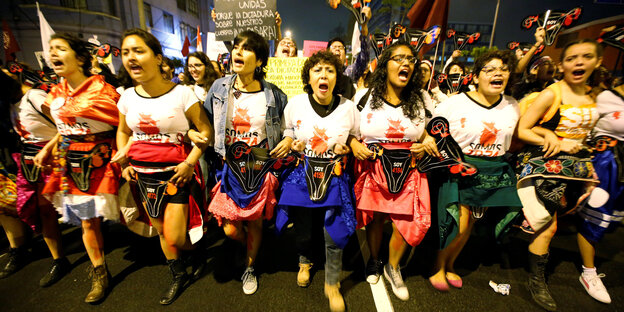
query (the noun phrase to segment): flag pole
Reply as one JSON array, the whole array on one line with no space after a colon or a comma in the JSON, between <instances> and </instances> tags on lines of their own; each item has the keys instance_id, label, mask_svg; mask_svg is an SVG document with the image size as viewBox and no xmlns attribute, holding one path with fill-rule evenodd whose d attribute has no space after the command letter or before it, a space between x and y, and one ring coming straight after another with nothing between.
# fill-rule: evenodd
<instances>
[{"instance_id":1,"label":"flag pole","mask_svg":"<svg viewBox=\"0 0 624 312\"><path fill-rule=\"evenodd\" d=\"M494 19L493 26L489 44L489 48L492 48L493 41L496 27L498 14L500 5L500 0L497 0L497 4Z\"/></svg>"},{"instance_id":2,"label":"flag pole","mask_svg":"<svg viewBox=\"0 0 624 312\"><path fill-rule=\"evenodd\" d=\"M427 88L427 92L429 90L431 85L435 70L435 66L437 59L438 48L439 46L440 41L440 37L438 37L438 41L436 45L436 49L434 53L434 61L432 65L430 76Z\"/></svg>"}]
</instances>

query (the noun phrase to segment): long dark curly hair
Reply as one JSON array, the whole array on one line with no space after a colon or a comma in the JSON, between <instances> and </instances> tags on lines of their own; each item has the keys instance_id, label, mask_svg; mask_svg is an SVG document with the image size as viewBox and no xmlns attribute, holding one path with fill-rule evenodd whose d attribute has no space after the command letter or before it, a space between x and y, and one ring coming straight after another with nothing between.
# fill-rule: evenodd
<instances>
[{"instance_id":1,"label":"long dark curly hair","mask_svg":"<svg viewBox=\"0 0 624 312\"><path fill-rule=\"evenodd\" d=\"M399 47L405 47L409 48L414 56L418 55L416 50L406 42L400 41L391 45L382 52L376 69L373 73L372 79L369 86L372 90L371 94L372 96L371 109L378 109L383 106L385 97L387 92L387 81L388 77L387 66L394 51ZM424 108L427 116L432 114L426 110L421 88L423 77L420 68L420 60L415 66L407 85L404 87L399 96L404 114L407 118L412 119L419 117L419 112L420 108Z\"/></svg>"}]
</instances>

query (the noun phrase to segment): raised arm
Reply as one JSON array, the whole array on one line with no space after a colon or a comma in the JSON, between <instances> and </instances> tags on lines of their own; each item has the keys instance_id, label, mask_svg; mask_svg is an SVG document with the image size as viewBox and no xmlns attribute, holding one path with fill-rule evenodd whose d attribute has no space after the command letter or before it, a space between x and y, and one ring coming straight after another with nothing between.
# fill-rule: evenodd
<instances>
[{"instance_id":1,"label":"raised arm","mask_svg":"<svg viewBox=\"0 0 624 312\"><path fill-rule=\"evenodd\" d=\"M522 73L526 68L526 67L538 48L544 43L545 31L543 27L538 27L535 32L534 36L536 41L529 51L520 59L516 68L516 73Z\"/></svg>"}]
</instances>

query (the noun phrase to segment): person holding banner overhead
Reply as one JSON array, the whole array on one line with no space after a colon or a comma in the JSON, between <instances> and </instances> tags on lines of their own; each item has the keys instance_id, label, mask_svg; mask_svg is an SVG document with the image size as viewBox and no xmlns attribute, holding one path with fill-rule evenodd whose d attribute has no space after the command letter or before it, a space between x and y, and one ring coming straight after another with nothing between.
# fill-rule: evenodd
<instances>
[{"instance_id":1,"label":"person holding banner overhead","mask_svg":"<svg viewBox=\"0 0 624 312\"><path fill-rule=\"evenodd\" d=\"M283 112L288 100L285 94L278 88L264 79L269 53L268 43L263 37L253 31L243 31L236 36L232 53L232 67L234 75L216 80L208 92L204 107L215 127L214 151L225 161L217 162L223 167L218 169L218 181L212 192L213 197L208 209L215 217L228 237L246 245L245 270L242 277L244 294L250 295L256 292L258 284L254 266L262 238L263 219L272 219L273 209L277 202L275 194L278 184L277 179L270 171L276 158L283 158L289 152L292 139L288 137L282 138L281 128ZM253 162L254 157L265 159L262 163Z\"/></svg>"},{"instance_id":2,"label":"person holding banner overhead","mask_svg":"<svg viewBox=\"0 0 624 312\"><path fill-rule=\"evenodd\" d=\"M123 176L127 181L135 183L151 223L158 231L161 247L173 278L158 302L163 305L171 304L183 290L190 279L186 271L186 266L181 256L181 250L195 250L193 268L193 278L197 279L201 274L201 251L195 248L203 233L202 224L203 194L201 194L201 174L197 164L205 145L192 146L183 140L191 122L198 130L203 137L211 137L211 127L206 116L201 108L200 101L190 89L167 80L161 75L162 55L162 47L153 35L141 29L129 29L122 35L122 57L123 65L138 85L125 91L119 101L119 125L117 133L117 144L124 152L129 144L127 159L118 160L131 164L123 170Z\"/></svg>"},{"instance_id":3,"label":"person holding banner overhead","mask_svg":"<svg viewBox=\"0 0 624 312\"><path fill-rule=\"evenodd\" d=\"M42 193L55 207L62 217L62 221L82 227L82 238L91 263L90 274L92 281L91 289L84 300L88 303L94 303L104 299L109 284L110 274L106 266L101 228L102 220L119 221L119 212L118 194L120 170L119 165L109 162L116 151L114 142L115 128L118 124L118 114L116 104L119 96L114 87L106 83L103 76L91 74L92 58L86 42L71 34L53 34L50 41L50 61L56 74L64 78L63 82L53 87L43 105L49 109L60 135L49 141L39 152L33 161L40 167L49 163L49 156L54 153L54 171L47 182Z\"/></svg>"},{"instance_id":4,"label":"person holding banner overhead","mask_svg":"<svg viewBox=\"0 0 624 312\"><path fill-rule=\"evenodd\" d=\"M344 173L344 157L350 150L346 144L348 136L357 134L358 113L353 102L338 95L337 86L342 78L342 66L340 60L329 51L321 50L306 60L301 74L306 93L292 98L284 112L285 127L284 136L293 139L292 150L303 154L298 166L289 172L281 185L276 227L280 232L291 219L294 224L296 246L299 256L299 272L297 276L297 284L302 288L310 285L310 270L315 257L312 253L313 243L320 235L324 235L326 260L325 269L325 295L328 297L331 311L345 311L345 303L340 291L340 275L342 268L342 252L350 237L355 231L356 222L352 197L352 187L348 175Z\"/></svg>"},{"instance_id":5,"label":"person holding banner overhead","mask_svg":"<svg viewBox=\"0 0 624 312\"><path fill-rule=\"evenodd\" d=\"M433 287L440 291L449 291L449 285L460 289L463 285L461 277L455 273L454 265L455 261L468 240L475 221L483 216L486 211L499 219L494 232L495 238L500 238L506 231L511 223L519 213L522 205L516 192L516 180L514 170L504 157L510 146L519 116L518 103L511 97L503 94L509 85L510 74L514 71L517 61L512 52L494 51L482 55L475 62L474 71L477 90L455 95L437 106L434 113L435 117L440 116L448 119L450 132L461 148L465 156L465 161L477 168L477 174L467 177L442 177L438 198L438 224L440 239L440 247L434 267L434 273L429 279Z\"/></svg>"},{"instance_id":6,"label":"person holding banner overhead","mask_svg":"<svg viewBox=\"0 0 624 312\"><path fill-rule=\"evenodd\" d=\"M428 94L422 88L422 74L417 65L418 61L417 54L414 48L405 42L398 42L385 49L380 57L377 69L374 71L369 91L360 98L356 98L360 116L360 124L359 128L361 143L355 138L350 138L350 146L356 159L355 172L357 179L354 186L357 210L358 227L366 226L367 241L371 254L366 267L366 280L372 284L377 284L382 270L394 293L398 298L405 301L409 299L409 293L401 275L399 263L408 245L417 246L424 237L431 224L431 215L428 184L426 175L411 167L416 158L420 158L426 153L435 156L439 155L435 140L426 133L425 126L432 116L433 104ZM379 257L384 223L388 218L392 221L393 232L389 244L389 258L385 267ZM383 157L391 157L402 160L398 162L389 162Z\"/></svg>"},{"instance_id":7,"label":"person holding banner overhead","mask_svg":"<svg viewBox=\"0 0 624 312\"><path fill-rule=\"evenodd\" d=\"M360 52L353 63L345 68L343 72L339 73L343 76L339 85L337 85L340 95L352 100L356 92L355 84L365 71L369 61L369 49L368 28L367 24L371 17L371 8L365 5L361 10L361 14L366 17L361 25L360 36ZM327 45L327 50L331 52L339 58L343 66L346 66L347 61L346 56L346 49L344 41L341 38L337 37L330 40Z\"/></svg>"}]
</instances>

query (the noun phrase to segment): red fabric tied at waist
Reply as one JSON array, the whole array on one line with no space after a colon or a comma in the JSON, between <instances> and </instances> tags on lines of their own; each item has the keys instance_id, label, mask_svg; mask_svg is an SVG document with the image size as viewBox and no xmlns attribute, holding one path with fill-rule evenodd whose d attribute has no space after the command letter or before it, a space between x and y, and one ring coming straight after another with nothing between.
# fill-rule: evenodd
<instances>
[{"instance_id":1,"label":"red fabric tied at waist","mask_svg":"<svg viewBox=\"0 0 624 312\"><path fill-rule=\"evenodd\" d=\"M128 157L133 161L156 163L165 163L178 164L184 161L190 152L190 146L186 145L170 143L133 142L128 153Z\"/></svg>"},{"instance_id":2,"label":"red fabric tied at waist","mask_svg":"<svg viewBox=\"0 0 624 312\"><path fill-rule=\"evenodd\" d=\"M355 168L356 181L354 187L354 191L356 199L356 215L359 227L365 226L373 220L374 212L386 213L393 222L408 244L412 246L418 245L431 225L431 213L428 182L425 174L421 174L417 169L413 169L405 180L402 190L397 194L391 194L388 190L387 183L380 160L373 161L367 160L361 161L356 159ZM411 142L395 143L381 144L385 149L409 149Z\"/></svg>"}]
</instances>

